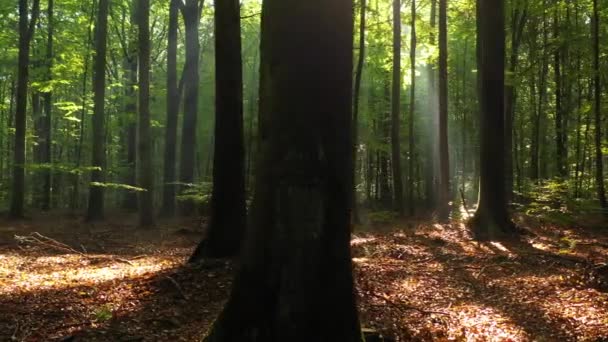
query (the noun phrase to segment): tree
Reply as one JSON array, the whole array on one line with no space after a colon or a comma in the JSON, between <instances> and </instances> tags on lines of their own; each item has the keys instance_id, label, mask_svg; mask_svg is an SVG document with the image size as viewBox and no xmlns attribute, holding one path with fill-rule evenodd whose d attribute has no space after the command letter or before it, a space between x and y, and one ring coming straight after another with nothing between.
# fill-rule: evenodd
<instances>
[{"instance_id":1,"label":"tree","mask_svg":"<svg viewBox=\"0 0 608 342\"><path fill-rule=\"evenodd\" d=\"M366 45L365 41L366 33L366 22L367 0L360 0L359 38L358 46L359 48L359 54L356 68L354 84L353 107L353 122L352 126L353 138L353 160L354 164L353 173L353 191L352 195L353 217L354 221L358 224L360 220L358 209L357 196L357 172L356 174L358 160L357 156L358 152L359 138L359 117L361 85L366 55Z\"/></svg>"},{"instance_id":2,"label":"tree","mask_svg":"<svg viewBox=\"0 0 608 342\"><path fill-rule=\"evenodd\" d=\"M415 213L414 194L416 152L415 139L415 127L414 120L416 105L416 101L415 97L416 91L416 47L417 43L416 28L416 0L411 0L411 23L410 58L410 74L411 79L410 92L409 125L409 159L408 182L408 198L409 212L412 217Z\"/></svg>"},{"instance_id":3,"label":"tree","mask_svg":"<svg viewBox=\"0 0 608 342\"><path fill-rule=\"evenodd\" d=\"M24 214L25 172L26 153L25 148L26 126L27 98L29 73L29 59L30 43L34 34L35 29L39 14L39 0L34 0L33 2L31 14L28 15L28 0L19 0L19 39L18 68L16 102L15 125L15 134L12 188L12 195L10 213L10 218L23 218ZM31 15L31 19L27 19Z\"/></svg>"},{"instance_id":4,"label":"tree","mask_svg":"<svg viewBox=\"0 0 608 342\"><path fill-rule=\"evenodd\" d=\"M394 199L393 204L394 208L399 214L403 214L404 207L403 198L403 182L402 178L400 136L401 127L400 123L401 91L402 82L401 77L401 1L399 0L393 0L393 65L391 103L391 157L393 188Z\"/></svg>"},{"instance_id":5,"label":"tree","mask_svg":"<svg viewBox=\"0 0 608 342\"><path fill-rule=\"evenodd\" d=\"M92 159L92 166L96 168L91 174L91 181L86 219L88 221L93 221L102 220L104 216L104 188L101 183L105 183L106 151L105 108L105 83L107 39L109 0L100 0L96 27L95 40L95 56L93 74L94 110L93 114Z\"/></svg>"},{"instance_id":6,"label":"tree","mask_svg":"<svg viewBox=\"0 0 608 342\"><path fill-rule=\"evenodd\" d=\"M163 186L163 196L161 213L166 216L173 216L175 212L175 188L176 154L177 132L178 118L180 99L180 95L177 77L178 21L178 13L180 6L183 5L180 0L171 0L169 6L168 44L167 45L167 104L164 159Z\"/></svg>"},{"instance_id":7,"label":"tree","mask_svg":"<svg viewBox=\"0 0 608 342\"><path fill-rule=\"evenodd\" d=\"M255 184L256 188L241 264L228 303L204 340L208 342L231 341L331 341L360 342L361 338L355 303L350 252L350 206L352 165L352 132L353 8L351 0L267 0L263 2L261 55L260 152Z\"/></svg>"},{"instance_id":8,"label":"tree","mask_svg":"<svg viewBox=\"0 0 608 342\"><path fill-rule=\"evenodd\" d=\"M504 131L504 76L505 60L504 1L486 0L478 0L479 14L477 19L479 22L478 41L480 45L478 66L480 81L479 93L480 103L480 187L478 208L471 222L472 227L476 238L482 240L498 238L513 234L515 230L508 213L504 185L505 142Z\"/></svg>"},{"instance_id":9,"label":"tree","mask_svg":"<svg viewBox=\"0 0 608 342\"><path fill-rule=\"evenodd\" d=\"M215 21L215 35L216 75L223 75L216 78L216 89L215 98L216 108L213 174L213 186L211 202L211 216L206 238L199 245L191 258L191 262L204 257L231 257L238 254L245 229L246 217L244 159L243 104L240 11L239 0L216 0L214 9Z\"/></svg>"},{"instance_id":10,"label":"tree","mask_svg":"<svg viewBox=\"0 0 608 342\"><path fill-rule=\"evenodd\" d=\"M139 193L138 199L139 209L139 225L144 228L155 225L154 214L154 179L153 175L150 124L150 107L149 103L150 99L150 30L149 26L150 6L150 0L138 0L138 6L137 10L138 20L139 71L139 107L137 145L137 167L138 187L145 189Z\"/></svg>"},{"instance_id":11,"label":"tree","mask_svg":"<svg viewBox=\"0 0 608 342\"><path fill-rule=\"evenodd\" d=\"M595 175L597 186L597 195L601 208L608 209L608 202L606 198L604 181L603 168L602 137L601 126L602 128L601 107L601 85L600 62L600 42L600 15L597 0L593 0L593 70L594 74L593 78L594 90L594 96L595 132L595 156L596 162Z\"/></svg>"},{"instance_id":12,"label":"tree","mask_svg":"<svg viewBox=\"0 0 608 342\"><path fill-rule=\"evenodd\" d=\"M439 128L439 139L438 143L439 147L439 169L438 202L438 215L441 220L446 220L449 216L449 203L450 175L448 137L448 62L447 39L447 0L439 0Z\"/></svg>"},{"instance_id":13,"label":"tree","mask_svg":"<svg viewBox=\"0 0 608 342\"><path fill-rule=\"evenodd\" d=\"M201 7L199 9L198 0L185 0L185 4L181 7L184 20L185 29L186 69L184 83L184 113L182 130L180 172L180 182L183 184L191 184L194 180L194 174L196 151L196 132L198 116L199 74L199 29L200 11L204 2L201 2ZM194 209L194 205L192 201L183 201L181 208L182 214L187 215L192 214Z\"/></svg>"},{"instance_id":14,"label":"tree","mask_svg":"<svg viewBox=\"0 0 608 342\"><path fill-rule=\"evenodd\" d=\"M52 93L50 90L43 93L44 107L44 116L42 122L43 130L43 136L41 140L41 162L50 166L52 159ZM54 0L48 0L47 7L47 27L46 66L46 73L45 80L50 83L52 79L53 53L53 40L54 18ZM49 210L51 207L51 193L52 189L51 178L51 170L47 169L43 171L42 197L41 206L42 210Z\"/></svg>"}]
</instances>

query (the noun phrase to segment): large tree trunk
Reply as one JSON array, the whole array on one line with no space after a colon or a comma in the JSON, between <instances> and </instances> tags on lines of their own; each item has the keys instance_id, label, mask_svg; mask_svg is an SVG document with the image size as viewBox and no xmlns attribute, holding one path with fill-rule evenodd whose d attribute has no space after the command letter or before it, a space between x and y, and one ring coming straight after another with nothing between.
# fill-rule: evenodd
<instances>
[{"instance_id":1,"label":"large tree trunk","mask_svg":"<svg viewBox=\"0 0 608 342\"><path fill-rule=\"evenodd\" d=\"M601 84L600 63L599 59L600 53L600 44L599 46L600 36L599 26L600 24L600 15L598 5L598 0L593 0L593 56L594 78L594 95L595 133L595 155L596 163L595 174L598 198L601 208L608 209L608 203L606 198L603 171L602 138L601 127L602 129L601 106Z\"/></svg>"},{"instance_id":2,"label":"large tree trunk","mask_svg":"<svg viewBox=\"0 0 608 342\"><path fill-rule=\"evenodd\" d=\"M199 9L197 0L186 0L182 10L185 27L185 41L186 57L185 66L186 70L185 77L184 112L181 142L180 181L182 184L182 191L189 184L193 183L194 179L196 152L196 137L198 113L199 73L199 52L200 48L199 39ZM180 210L183 215L191 215L194 211L195 207L193 201L183 201L180 206Z\"/></svg>"},{"instance_id":3,"label":"large tree trunk","mask_svg":"<svg viewBox=\"0 0 608 342\"><path fill-rule=\"evenodd\" d=\"M238 254L245 229L246 217L244 159L242 65L241 50L240 9L239 0L215 0L214 14L215 18L215 34L216 74L222 77L216 77L216 107L213 173L213 186L211 202L211 215L207 235L197 248L190 260L194 261L206 257L232 257Z\"/></svg>"},{"instance_id":4,"label":"large tree trunk","mask_svg":"<svg viewBox=\"0 0 608 342\"><path fill-rule=\"evenodd\" d=\"M31 19L28 20L28 0L19 0L19 35L18 72L16 102L15 127L15 137L13 163L12 196L9 216L12 218L22 218L24 214L25 182L25 171L24 167L26 160L26 150L25 146L26 130L27 97L29 73L29 57L30 45L34 32L39 14L39 0L34 0L31 13Z\"/></svg>"},{"instance_id":5,"label":"large tree trunk","mask_svg":"<svg viewBox=\"0 0 608 342\"><path fill-rule=\"evenodd\" d=\"M478 69L480 73L480 100L481 104L480 133L481 137L480 146L480 191L478 208L471 223L476 238L482 240L499 238L513 233L514 227L509 217L506 200L504 181L505 170L504 165L505 146L504 129L504 78L505 56L504 15L504 0L480 0L479 22L478 42L480 46L480 59L478 63Z\"/></svg>"},{"instance_id":6,"label":"large tree trunk","mask_svg":"<svg viewBox=\"0 0 608 342\"><path fill-rule=\"evenodd\" d=\"M393 0L393 65L392 82L391 105L391 161L394 199L393 204L394 208L399 214L403 214L404 207L403 198L403 185L401 163L401 144L400 133L401 127L400 122L401 110L401 88L402 84L401 75L401 0Z\"/></svg>"},{"instance_id":7,"label":"large tree trunk","mask_svg":"<svg viewBox=\"0 0 608 342\"><path fill-rule=\"evenodd\" d=\"M447 220L449 216L450 171L449 162L448 129L448 62L447 39L447 0L439 0L439 127L438 138L439 152L439 177L438 200L438 216L440 220Z\"/></svg>"},{"instance_id":8,"label":"large tree trunk","mask_svg":"<svg viewBox=\"0 0 608 342\"><path fill-rule=\"evenodd\" d=\"M357 197L357 172L356 174L358 160L359 130L359 124L360 92L361 87L363 70L365 62L366 46L365 40L366 34L366 22L367 0L360 0L360 6L359 39L358 45L359 49L359 54L356 68L354 88L353 105L353 123L352 127L353 141L353 161L355 166L353 169L353 190L352 195L353 217L354 223L359 224L360 220Z\"/></svg>"},{"instance_id":9,"label":"large tree trunk","mask_svg":"<svg viewBox=\"0 0 608 342\"><path fill-rule=\"evenodd\" d=\"M352 150L351 118L352 108L353 9L351 0L268 0L263 2L262 29L261 151L256 178L256 189L241 267L237 274L230 299L205 340L209 342L286 341L296 342L313 341L361 342L361 337L355 304L350 249L350 221Z\"/></svg>"},{"instance_id":10,"label":"large tree trunk","mask_svg":"<svg viewBox=\"0 0 608 342\"><path fill-rule=\"evenodd\" d=\"M431 154L427 161L427 170L425 179L426 185L426 200L428 209L433 211L437 208L438 194L438 186L439 174L438 170L439 160L439 147L437 143L438 127L439 127L438 120L437 85L436 84L436 70L434 66L430 64L427 65L428 81L428 104L429 116L428 129L429 135L427 139L427 151ZM431 0L429 44L433 47L436 43L436 8L437 0Z\"/></svg>"},{"instance_id":11,"label":"large tree trunk","mask_svg":"<svg viewBox=\"0 0 608 342\"><path fill-rule=\"evenodd\" d=\"M163 188L162 207L161 212L163 216L172 217L175 213L175 191L176 153L177 131L180 96L177 75L177 50L178 26L178 17L179 7L181 4L181 0L170 0L169 17L167 55L167 103L166 124L164 154Z\"/></svg>"},{"instance_id":12,"label":"large tree trunk","mask_svg":"<svg viewBox=\"0 0 608 342\"><path fill-rule=\"evenodd\" d=\"M152 140L150 132L150 110L149 106L150 98L150 30L149 26L150 8L150 0L138 0L138 19L139 72L139 95L137 148L137 170L138 186L146 190L140 192L138 197L139 213L139 227L149 227L155 225L154 202L154 182L152 162Z\"/></svg>"},{"instance_id":13,"label":"large tree trunk","mask_svg":"<svg viewBox=\"0 0 608 342\"><path fill-rule=\"evenodd\" d=\"M106 150L105 107L105 87L106 47L108 20L109 0L100 0L99 5L98 15L95 38L95 56L93 78L94 106L93 118L92 153L92 166L98 169L93 170L91 176L91 184L89 192L88 208L86 218L87 221L93 221L102 220L104 216L104 187L94 183L105 183Z\"/></svg>"},{"instance_id":14,"label":"large tree trunk","mask_svg":"<svg viewBox=\"0 0 608 342\"><path fill-rule=\"evenodd\" d=\"M554 65L555 87L555 128L556 134L555 138L556 146L556 165L557 175L562 178L566 178L566 161L567 163L566 148L564 143L566 134L564 130L563 110L562 99L562 83L561 60L561 52L562 48L561 43L555 48L554 55ZM556 6L554 14L554 19L553 23L554 29L554 38L559 44L560 34L559 10ZM557 5L559 5L560 1L557 1Z\"/></svg>"}]
</instances>

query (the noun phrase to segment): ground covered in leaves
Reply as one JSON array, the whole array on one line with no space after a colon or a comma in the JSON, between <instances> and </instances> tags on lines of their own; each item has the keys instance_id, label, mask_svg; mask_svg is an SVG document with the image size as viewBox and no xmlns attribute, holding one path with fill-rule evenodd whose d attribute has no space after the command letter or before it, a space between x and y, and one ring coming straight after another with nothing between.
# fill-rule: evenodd
<instances>
[{"instance_id":1,"label":"ground covered in leaves","mask_svg":"<svg viewBox=\"0 0 608 342\"><path fill-rule=\"evenodd\" d=\"M381 225L356 232L352 242L362 323L398 341L608 341L608 229L595 228L598 224L565 228L521 218L518 223L527 231L518 241L475 243L461 223L445 224L407 222ZM231 286L232 265L227 262L208 262L195 266L184 266L184 262L202 233L200 221L164 222L155 230L137 231L129 217L114 217L110 224L86 225L75 219L45 216L18 223L0 220L0 341L50 341L68 339L79 341L198 341L222 307Z\"/></svg>"}]
</instances>

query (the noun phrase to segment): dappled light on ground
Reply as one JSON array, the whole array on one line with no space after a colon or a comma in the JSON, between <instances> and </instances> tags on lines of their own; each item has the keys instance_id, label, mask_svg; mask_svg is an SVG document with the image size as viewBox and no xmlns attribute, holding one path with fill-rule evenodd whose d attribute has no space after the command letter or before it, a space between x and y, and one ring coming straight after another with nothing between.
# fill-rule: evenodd
<instances>
[{"instance_id":1,"label":"dappled light on ground","mask_svg":"<svg viewBox=\"0 0 608 342\"><path fill-rule=\"evenodd\" d=\"M602 229L564 228L521 220L517 223L529 230L520 240L482 243L473 241L465 225L459 222L440 224L417 222L392 223L386 227L359 229L353 236L352 245L362 324L402 341L597 341L608 336L608 275L602 267L608 260L608 232ZM191 266L183 265L202 233L193 222L167 224L154 231L136 231L130 225L110 224L89 229L81 223L61 223L65 229L57 229L54 223L33 221L19 228L20 235L27 236L35 230L69 247L67 251L35 243L19 243L15 240L2 240L0 251L0 340L47 341L73 337L75 341L197 341L217 316L229 294L233 269L230 263L220 261Z\"/></svg>"}]
</instances>

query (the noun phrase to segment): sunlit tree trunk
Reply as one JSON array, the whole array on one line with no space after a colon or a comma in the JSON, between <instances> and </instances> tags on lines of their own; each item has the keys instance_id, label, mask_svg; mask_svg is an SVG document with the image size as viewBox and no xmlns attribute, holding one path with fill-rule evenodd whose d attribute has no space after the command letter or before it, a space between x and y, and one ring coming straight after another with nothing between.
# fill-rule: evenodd
<instances>
[{"instance_id":1,"label":"sunlit tree trunk","mask_svg":"<svg viewBox=\"0 0 608 342\"><path fill-rule=\"evenodd\" d=\"M190 260L194 261L206 257L232 257L238 254L245 229L246 214L245 191L243 119L243 102L241 44L240 17L240 6L238 0L215 0L214 12L215 20L215 33L216 75L223 75L216 78L216 106L213 172L213 186L211 202L211 215L207 235L197 248Z\"/></svg>"},{"instance_id":2,"label":"sunlit tree trunk","mask_svg":"<svg viewBox=\"0 0 608 342\"><path fill-rule=\"evenodd\" d=\"M88 221L95 221L104 219L104 187L94 183L104 183L106 170L106 147L105 108L105 87L106 81L105 77L106 59L109 0L100 0L96 27L95 40L95 57L93 69L93 83L94 101L92 147L92 166L97 168L91 172L91 181L86 219Z\"/></svg>"},{"instance_id":3,"label":"sunlit tree trunk","mask_svg":"<svg viewBox=\"0 0 608 342\"><path fill-rule=\"evenodd\" d=\"M41 148L40 162L50 166L52 161L52 95L51 91L43 92L44 108L44 115L41 121L42 125ZM45 61L46 73L45 80L50 83L52 79L53 55L53 40L54 18L54 0L48 0L47 7L47 41ZM51 180L52 170L49 168L43 170L42 175L41 200L41 210L49 210L51 207Z\"/></svg>"},{"instance_id":4,"label":"sunlit tree trunk","mask_svg":"<svg viewBox=\"0 0 608 342\"><path fill-rule=\"evenodd\" d=\"M408 188L408 203L409 213L412 217L415 213L414 188L415 180L416 148L415 129L414 120L416 105L416 101L415 97L416 91L416 47L417 43L416 28L416 0L411 0L411 28L410 33L411 37L410 44L410 71L411 75L410 94L409 123L409 153Z\"/></svg>"},{"instance_id":5,"label":"sunlit tree trunk","mask_svg":"<svg viewBox=\"0 0 608 342\"><path fill-rule=\"evenodd\" d=\"M288 341L293 342L324 341L361 342L361 336L355 303L350 251L350 219L352 160L352 131L353 9L351 0L266 0L263 4L262 24L261 142L259 166L256 170L256 188L245 246L230 298L223 311L204 340L208 342Z\"/></svg>"}]
</instances>

